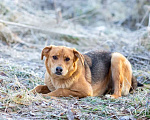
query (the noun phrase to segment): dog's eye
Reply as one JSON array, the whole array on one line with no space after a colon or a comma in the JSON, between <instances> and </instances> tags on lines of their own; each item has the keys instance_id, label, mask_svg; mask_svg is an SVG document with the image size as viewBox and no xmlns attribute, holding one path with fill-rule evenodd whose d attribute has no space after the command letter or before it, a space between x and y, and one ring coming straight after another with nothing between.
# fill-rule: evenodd
<instances>
[{"instance_id":1,"label":"dog's eye","mask_svg":"<svg viewBox=\"0 0 150 120\"><path fill-rule=\"evenodd\" d=\"M67 57L65 60L65 61L69 61L71 59Z\"/></svg>"},{"instance_id":2,"label":"dog's eye","mask_svg":"<svg viewBox=\"0 0 150 120\"><path fill-rule=\"evenodd\" d=\"M56 60L59 58L57 56L53 56L53 59Z\"/></svg>"}]
</instances>

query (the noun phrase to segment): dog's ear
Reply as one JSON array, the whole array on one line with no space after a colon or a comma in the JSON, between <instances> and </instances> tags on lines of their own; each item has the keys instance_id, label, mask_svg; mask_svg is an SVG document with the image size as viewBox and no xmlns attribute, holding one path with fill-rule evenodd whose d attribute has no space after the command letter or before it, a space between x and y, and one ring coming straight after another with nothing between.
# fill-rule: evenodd
<instances>
[{"instance_id":1,"label":"dog's ear","mask_svg":"<svg viewBox=\"0 0 150 120\"><path fill-rule=\"evenodd\" d=\"M73 62L75 62L79 59L81 62L83 66L84 64L84 56L79 52L75 49L73 49L73 52L75 56L75 61Z\"/></svg>"},{"instance_id":2,"label":"dog's ear","mask_svg":"<svg viewBox=\"0 0 150 120\"><path fill-rule=\"evenodd\" d=\"M49 46L45 47L42 51L41 55L41 59L42 61L44 56L47 57L48 57L48 54L52 48L52 46Z\"/></svg>"}]
</instances>

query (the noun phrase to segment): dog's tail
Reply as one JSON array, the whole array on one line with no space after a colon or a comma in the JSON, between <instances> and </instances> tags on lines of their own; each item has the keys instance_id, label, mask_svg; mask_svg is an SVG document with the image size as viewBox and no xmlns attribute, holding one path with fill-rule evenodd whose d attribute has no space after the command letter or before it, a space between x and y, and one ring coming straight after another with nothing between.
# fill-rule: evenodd
<instances>
[{"instance_id":1,"label":"dog's tail","mask_svg":"<svg viewBox=\"0 0 150 120\"><path fill-rule=\"evenodd\" d=\"M140 83L139 83L135 77L135 76L132 75L132 86L131 90L135 90L137 87L142 87L150 89L150 84L146 84L148 85Z\"/></svg>"},{"instance_id":2,"label":"dog's tail","mask_svg":"<svg viewBox=\"0 0 150 120\"><path fill-rule=\"evenodd\" d=\"M137 87L138 83L136 78L134 78L136 77L132 75L132 83L131 87L132 85L131 90L135 90Z\"/></svg>"},{"instance_id":3,"label":"dog's tail","mask_svg":"<svg viewBox=\"0 0 150 120\"><path fill-rule=\"evenodd\" d=\"M143 87L144 85L144 84L137 82L137 87Z\"/></svg>"}]
</instances>

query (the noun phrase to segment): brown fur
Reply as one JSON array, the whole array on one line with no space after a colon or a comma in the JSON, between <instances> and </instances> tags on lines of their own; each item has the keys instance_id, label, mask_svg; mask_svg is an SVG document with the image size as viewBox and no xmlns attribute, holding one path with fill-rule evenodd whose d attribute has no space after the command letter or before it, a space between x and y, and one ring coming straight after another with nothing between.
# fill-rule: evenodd
<instances>
[{"instance_id":1,"label":"brown fur","mask_svg":"<svg viewBox=\"0 0 150 120\"><path fill-rule=\"evenodd\" d=\"M72 96L76 97L97 96L103 95L107 93L108 91L112 91L113 95L106 95L107 97L116 98L123 96L121 95L126 95L128 94L130 89L132 88L136 88L137 82L133 75L132 74L131 64L130 63L122 54L118 53L114 53L98 51L93 51L83 55L76 50L62 46L49 46L44 48L41 55L41 59L43 59L44 55L46 57L45 64L46 68L45 79L45 85L41 85L32 90L32 92L36 92L41 93L45 96L55 96L57 97L62 96L67 97L71 95ZM61 75L56 74L56 69L58 66L62 67L63 71L62 70ZM57 55L57 59L52 58ZM66 58L70 58L67 62Z\"/></svg>"}]
</instances>

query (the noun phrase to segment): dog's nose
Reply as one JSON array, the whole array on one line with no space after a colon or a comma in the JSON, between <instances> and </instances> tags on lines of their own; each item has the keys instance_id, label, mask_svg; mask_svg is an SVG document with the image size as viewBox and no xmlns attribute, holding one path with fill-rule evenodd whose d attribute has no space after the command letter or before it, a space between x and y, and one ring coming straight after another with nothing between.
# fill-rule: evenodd
<instances>
[{"instance_id":1,"label":"dog's nose","mask_svg":"<svg viewBox=\"0 0 150 120\"><path fill-rule=\"evenodd\" d=\"M57 72L61 73L63 70L63 68L61 67L56 67L56 72Z\"/></svg>"}]
</instances>

